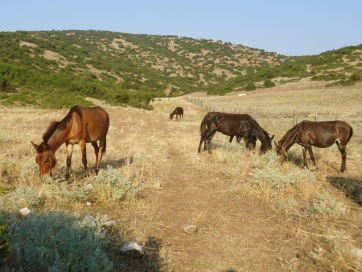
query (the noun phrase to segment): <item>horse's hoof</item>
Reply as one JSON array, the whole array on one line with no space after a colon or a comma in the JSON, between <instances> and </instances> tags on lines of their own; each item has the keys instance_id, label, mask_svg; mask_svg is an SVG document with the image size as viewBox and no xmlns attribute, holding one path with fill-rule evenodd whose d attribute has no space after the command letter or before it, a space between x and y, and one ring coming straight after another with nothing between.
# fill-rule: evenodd
<instances>
[{"instance_id":1,"label":"horse's hoof","mask_svg":"<svg viewBox=\"0 0 362 272\"><path fill-rule=\"evenodd\" d=\"M70 175L65 175L65 180L66 180L70 179Z\"/></svg>"}]
</instances>

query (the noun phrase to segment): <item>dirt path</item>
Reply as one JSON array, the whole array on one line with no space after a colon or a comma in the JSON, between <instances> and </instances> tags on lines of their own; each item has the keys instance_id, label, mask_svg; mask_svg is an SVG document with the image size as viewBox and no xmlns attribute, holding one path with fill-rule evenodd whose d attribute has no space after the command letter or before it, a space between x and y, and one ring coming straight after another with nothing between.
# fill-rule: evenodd
<instances>
[{"instance_id":1,"label":"dirt path","mask_svg":"<svg viewBox=\"0 0 362 272\"><path fill-rule=\"evenodd\" d=\"M171 150L170 155L171 164L162 177L164 183L162 193L150 199L152 205L159 206L154 216L160 224L160 236L162 241L166 241L171 250L171 259L175 260L171 266L174 271L200 271L201 268L208 267L209 271L220 271L224 270L237 271L242 268L252 271L277 271L282 270L280 260L286 257L290 258L294 251L294 257L297 249L292 249L287 237L289 232L285 226L280 226L275 218L269 214L265 207L254 199L233 193L230 189L230 184L220 180L220 169L208 169L203 173L197 173L198 169L194 168L192 164L180 158L179 154ZM182 228L191 224L197 226L198 232L194 235L184 235ZM177 258L180 253L183 258ZM177 163L181 160L185 163ZM160 203L168 204L160 206Z\"/></svg>"},{"instance_id":2,"label":"dirt path","mask_svg":"<svg viewBox=\"0 0 362 272\"><path fill-rule=\"evenodd\" d=\"M163 263L163 267L167 267L167 271L282 271L287 259L291 260L298 254L297 241L290 240L291 229L285 223L281 224L273 214L257 199L245 196L232 190L231 182L225 179L222 173L222 169L218 168L210 155L204 152L195 158L199 138L198 133L199 123L205 113L195 106L184 101L171 100L156 105L156 113L144 131L150 131L157 126L157 134L167 143L168 149L167 162L154 164L152 171L161 185L159 189L149 188L143 191L143 198L135 203L127 204L121 215L121 220L131 222L129 228L139 235L138 240L157 241L157 245L153 247L151 242L145 245L152 251L157 247L158 260L149 266L149 271L163 271L155 263ZM185 120L180 122L166 120L170 111L181 102L185 105ZM194 225L198 230L196 234L186 234L183 227ZM192 150L181 151L183 143L188 143L192 141ZM157 140L153 141L153 148L157 148ZM148 136L149 139L158 136ZM145 144L151 148L152 144ZM176 132L182 129L182 133Z\"/></svg>"}]
</instances>

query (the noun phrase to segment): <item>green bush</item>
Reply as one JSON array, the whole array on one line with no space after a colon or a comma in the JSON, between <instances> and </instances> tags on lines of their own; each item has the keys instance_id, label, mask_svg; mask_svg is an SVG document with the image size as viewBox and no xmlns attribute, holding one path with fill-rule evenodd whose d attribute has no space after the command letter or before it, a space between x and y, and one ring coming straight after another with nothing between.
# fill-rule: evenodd
<instances>
[{"instance_id":1,"label":"green bush","mask_svg":"<svg viewBox=\"0 0 362 272\"><path fill-rule=\"evenodd\" d=\"M105 192L107 196L111 199L116 200L122 200L136 198L140 192L140 188L134 185L125 177L123 177L119 171L111 166L108 165L106 169L100 170L97 176L93 178L90 178L90 180L94 179L93 184L96 192L101 191Z\"/></svg>"},{"instance_id":2,"label":"green bush","mask_svg":"<svg viewBox=\"0 0 362 272\"><path fill-rule=\"evenodd\" d=\"M6 262L5 271L27 271L31 272L46 271L112 271L114 265L109 259L105 252L105 248L108 243L102 224L102 218L97 218L93 222L88 222L84 219L80 219L61 211L53 211L45 214L30 213L23 218L19 220L15 214L11 214L9 219L8 228L12 230L8 238L11 245L8 258Z\"/></svg>"},{"instance_id":3,"label":"green bush","mask_svg":"<svg viewBox=\"0 0 362 272\"><path fill-rule=\"evenodd\" d=\"M268 79L264 81L264 83L263 87L266 88L275 87L276 86L274 82L273 82L269 79Z\"/></svg>"},{"instance_id":4,"label":"green bush","mask_svg":"<svg viewBox=\"0 0 362 272\"><path fill-rule=\"evenodd\" d=\"M4 258L7 256L9 251L10 245L9 239L7 238L7 234L8 232L6 226L0 224L0 264L2 263Z\"/></svg>"},{"instance_id":5,"label":"green bush","mask_svg":"<svg viewBox=\"0 0 362 272\"><path fill-rule=\"evenodd\" d=\"M246 91L249 91L256 90L256 87L254 83L252 82L250 83L248 83L245 88Z\"/></svg>"}]
</instances>

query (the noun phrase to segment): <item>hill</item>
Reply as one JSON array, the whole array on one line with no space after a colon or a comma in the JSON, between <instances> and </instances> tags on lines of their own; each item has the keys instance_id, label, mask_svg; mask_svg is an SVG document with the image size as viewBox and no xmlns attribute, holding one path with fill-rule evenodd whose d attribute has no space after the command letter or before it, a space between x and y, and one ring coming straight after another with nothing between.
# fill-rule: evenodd
<instances>
[{"instance_id":1,"label":"hill","mask_svg":"<svg viewBox=\"0 0 362 272\"><path fill-rule=\"evenodd\" d=\"M65 31L34 31L0 32L0 101L6 105L33 105L46 108L55 108L68 107L75 104L86 105L93 104L84 98L90 97L104 100L114 105L128 105L141 108L150 108L150 103L155 97L176 96L205 90L208 94L223 94L237 90L253 90L258 87L272 87L276 85L307 78L311 80L326 80L336 84L350 84L361 79L361 58L362 46L352 46L322 53L318 56L288 57L276 53L220 41L172 36L142 35L104 31L88 31L69 30Z\"/></svg>"}]
</instances>

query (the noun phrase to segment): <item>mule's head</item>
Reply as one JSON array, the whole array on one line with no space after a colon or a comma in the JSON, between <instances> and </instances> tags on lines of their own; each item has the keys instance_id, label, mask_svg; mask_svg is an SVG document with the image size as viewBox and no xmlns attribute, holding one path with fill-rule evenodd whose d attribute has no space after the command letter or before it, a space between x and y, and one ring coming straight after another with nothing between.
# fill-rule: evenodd
<instances>
[{"instance_id":1,"label":"mule's head","mask_svg":"<svg viewBox=\"0 0 362 272\"><path fill-rule=\"evenodd\" d=\"M272 143L274 138L274 134L271 138L268 133L264 133L266 134L265 141L261 146L260 149L261 152L264 153L272 149Z\"/></svg>"},{"instance_id":2,"label":"mule's head","mask_svg":"<svg viewBox=\"0 0 362 272\"><path fill-rule=\"evenodd\" d=\"M282 153L282 141L279 141L278 143L275 141L274 140L275 152L279 155L283 154Z\"/></svg>"},{"instance_id":3,"label":"mule's head","mask_svg":"<svg viewBox=\"0 0 362 272\"><path fill-rule=\"evenodd\" d=\"M51 176L51 172L56 163L57 162L53 152L52 151L49 147L48 145L43 142L42 143L38 145L32 142L31 142L33 146L36 150L37 151L36 162L38 163L40 171L40 175L42 176L46 174L50 174Z\"/></svg>"},{"instance_id":4,"label":"mule's head","mask_svg":"<svg viewBox=\"0 0 362 272\"><path fill-rule=\"evenodd\" d=\"M287 153L284 147L283 148L284 140L280 140L279 142L278 140L278 143L274 141L275 151L280 157L280 162L283 163L287 158Z\"/></svg>"}]
</instances>

